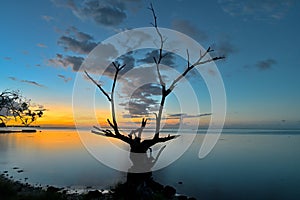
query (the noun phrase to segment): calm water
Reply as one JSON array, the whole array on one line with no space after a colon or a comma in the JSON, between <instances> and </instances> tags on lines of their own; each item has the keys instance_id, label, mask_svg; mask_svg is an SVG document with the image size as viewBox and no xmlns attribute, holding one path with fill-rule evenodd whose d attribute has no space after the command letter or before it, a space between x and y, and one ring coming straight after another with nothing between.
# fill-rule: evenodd
<instances>
[{"instance_id":1,"label":"calm water","mask_svg":"<svg viewBox=\"0 0 300 200\"><path fill-rule=\"evenodd\" d=\"M177 160L167 167L154 172L154 179L164 185L171 185L176 188L177 192L204 199L300 199L300 131L280 130L226 129L221 136L217 144L211 153L203 159L198 159L198 152L204 136L203 134L198 134L190 148ZM64 130L45 130L35 133L0 134L0 172L6 171L16 180L26 181L35 185L51 185L74 188L84 188L88 186L95 188L104 189L126 180L126 173L114 170L104 165L87 152L75 130ZM110 148L105 138L97 136L99 149L109 154ZM181 139L177 139L177 143L166 145L171 147L169 152L164 150L158 162L164 162L174 147L180 145ZM119 144L123 149L126 145ZM87 130L85 134L91 134ZM23 172L18 172L21 168Z\"/></svg>"}]
</instances>

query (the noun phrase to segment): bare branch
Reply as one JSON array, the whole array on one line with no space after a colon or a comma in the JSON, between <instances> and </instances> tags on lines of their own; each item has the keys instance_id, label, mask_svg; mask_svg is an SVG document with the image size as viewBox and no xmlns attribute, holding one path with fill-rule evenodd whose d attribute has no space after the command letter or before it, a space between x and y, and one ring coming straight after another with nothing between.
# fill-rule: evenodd
<instances>
[{"instance_id":1,"label":"bare branch","mask_svg":"<svg viewBox=\"0 0 300 200\"><path fill-rule=\"evenodd\" d=\"M87 72L88 71L84 71L87 77L99 88L102 93L106 96L109 101L111 101L111 99L108 94L101 86L101 85L96 82Z\"/></svg>"},{"instance_id":2,"label":"bare branch","mask_svg":"<svg viewBox=\"0 0 300 200\"><path fill-rule=\"evenodd\" d=\"M172 83L169 88L170 92L174 89L177 83L191 70L195 67L207 63L218 60L226 58L224 57L213 57L213 58L202 61L203 58L210 52L215 51L210 48L212 47L209 47L205 52L203 55L200 50L200 56L199 58L194 64L190 65L188 49L187 52L187 56L188 62L187 67L184 72L177 77Z\"/></svg>"},{"instance_id":3,"label":"bare branch","mask_svg":"<svg viewBox=\"0 0 300 200\"><path fill-rule=\"evenodd\" d=\"M128 135L131 139L133 134L135 137L136 138L137 138L141 139L141 135L143 131L144 127L145 128L147 121L147 119L143 118L141 123L141 127L131 131L129 135ZM138 135L135 134L138 132Z\"/></svg>"},{"instance_id":4,"label":"bare branch","mask_svg":"<svg viewBox=\"0 0 300 200\"><path fill-rule=\"evenodd\" d=\"M115 68L115 73L110 96L109 95L101 86L101 85L96 82L87 72L88 71L84 71L87 76L100 90L107 98L109 101L111 105L112 123L108 118L107 121L109 124L113 129L116 135L124 136L119 133L119 131L117 122L116 117L115 107L114 100L114 93L117 80L118 76L118 74L125 66L125 64L121 66L120 65L119 63L113 62L112 63ZM106 131L105 132L107 136L108 134L111 138L112 137L110 133ZM102 132L104 131L102 130L101 130Z\"/></svg>"},{"instance_id":5,"label":"bare branch","mask_svg":"<svg viewBox=\"0 0 300 200\"><path fill-rule=\"evenodd\" d=\"M191 67L190 66L190 62L189 53L188 49L186 50L187 54L187 68Z\"/></svg>"},{"instance_id":6,"label":"bare branch","mask_svg":"<svg viewBox=\"0 0 300 200\"><path fill-rule=\"evenodd\" d=\"M119 71L123 69L125 67L125 63L121 68L119 64L115 64L115 62L113 62L114 67L115 65L116 70L113 83L111 91L111 98L110 96L111 102L110 100L111 104L111 110L112 114L113 126L112 126L114 130L116 135L119 135L120 134L118 128L118 124L117 124L115 108L114 101L114 93L116 84Z\"/></svg>"},{"instance_id":7,"label":"bare branch","mask_svg":"<svg viewBox=\"0 0 300 200\"><path fill-rule=\"evenodd\" d=\"M162 78L160 71L159 66L164 56L166 56L166 54L164 55L162 54L163 46L165 41L163 38L162 34L161 34L157 25L157 17L155 13L155 11L152 4L150 4L150 9L152 13L154 21L152 24L156 30L157 33L160 39L160 45L158 59L154 58L155 64L156 62L156 67L159 80L161 86L162 94L159 111L158 112L156 119L156 128L154 138L159 138L160 125L162 116L162 113L165 101L166 95L166 90L165 83Z\"/></svg>"},{"instance_id":8,"label":"bare branch","mask_svg":"<svg viewBox=\"0 0 300 200\"><path fill-rule=\"evenodd\" d=\"M107 129L101 129L95 126L93 127L97 130L92 130L91 132L95 134L107 137L110 137L118 139L123 141L129 144L130 145L132 144L133 140L130 138L121 134L113 134L111 130Z\"/></svg>"}]
</instances>

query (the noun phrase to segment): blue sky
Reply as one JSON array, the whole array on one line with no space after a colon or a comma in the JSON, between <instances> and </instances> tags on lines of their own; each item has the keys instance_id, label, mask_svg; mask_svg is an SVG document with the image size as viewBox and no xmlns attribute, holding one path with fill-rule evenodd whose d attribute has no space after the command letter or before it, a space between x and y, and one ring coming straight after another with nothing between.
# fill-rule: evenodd
<instances>
[{"instance_id":1,"label":"blue sky","mask_svg":"<svg viewBox=\"0 0 300 200\"><path fill-rule=\"evenodd\" d=\"M297 24L300 17L300 6L298 1L289 0L285 1L255 0L251 1L225 0L214 1L178 0L166 0L162 1L152 1L158 18L159 26L176 30L188 35L205 47L211 46L221 55L226 55L226 60L216 63L223 78L227 97L227 115L226 122L227 126L252 127L300 127L300 93L299 89L300 59L300 28ZM120 1L116 0L108 1L97 0L79 1L71 0L35 1L1 1L0 13L2 28L0 36L1 43L0 52L0 91L7 89L19 89L26 96L48 108L43 124L55 124L55 117L62 120L68 118L70 124L72 113L72 97L73 85L76 74L74 70L80 62L79 56L84 59L87 55L98 43L119 32L127 29L151 26L152 16L148 8L150 1L134 0ZM210 112L208 97L203 98L203 112ZM169 101L170 107L168 114L175 114L179 111L171 106L175 100L171 97ZM99 109L106 109L101 104ZM202 84L199 89L206 87ZM106 100L99 98L100 102Z\"/></svg>"}]
</instances>

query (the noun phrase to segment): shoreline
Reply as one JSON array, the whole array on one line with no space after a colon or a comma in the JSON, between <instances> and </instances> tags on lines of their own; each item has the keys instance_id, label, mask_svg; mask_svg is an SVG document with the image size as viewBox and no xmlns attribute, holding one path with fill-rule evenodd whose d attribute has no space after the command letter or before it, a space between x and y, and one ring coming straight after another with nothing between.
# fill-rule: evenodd
<instances>
[{"instance_id":1,"label":"shoreline","mask_svg":"<svg viewBox=\"0 0 300 200\"><path fill-rule=\"evenodd\" d=\"M90 189L86 188L84 192L80 193L77 191L71 191L67 188L59 188L52 186L40 187L31 185L28 183L24 183L9 178L8 174L4 172L0 174L0 193L2 199L12 200L16 199L29 200L95 200L93 199L102 200L123 199L127 191L123 189L126 187L126 183L117 184L110 190L104 190ZM195 200L195 198L182 195L176 194L176 189L170 186L165 186L164 189L159 192L155 192L151 195L153 200L158 198L162 200L167 199L178 200L182 199L189 200ZM166 195L166 187L169 193L170 188L173 192L173 194L168 193L167 196Z\"/></svg>"}]
</instances>

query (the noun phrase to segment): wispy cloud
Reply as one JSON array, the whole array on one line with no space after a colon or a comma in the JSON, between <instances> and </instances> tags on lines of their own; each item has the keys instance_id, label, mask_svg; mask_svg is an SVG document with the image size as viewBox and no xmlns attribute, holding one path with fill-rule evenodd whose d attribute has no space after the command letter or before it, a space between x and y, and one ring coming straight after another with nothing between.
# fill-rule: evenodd
<instances>
[{"instance_id":1,"label":"wispy cloud","mask_svg":"<svg viewBox=\"0 0 300 200\"><path fill-rule=\"evenodd\" d=\"M46 15L42 15L41 18L46 21L49 22L55 19L54 18L54 17Z\"/></svg>"},{"instance_id":2,"label":"wispy cloud","mask_svg":"<svg viewBox=\"0 0 300 200\"><path fill-rule=\"evenodd\" d=\"M7 77L11 80L15 81L18 80L14 77Z\"/></svg>"},{"instance_id":3,"label":"wispy cloud","mask_svg":"<svg viewBox=\"0 0 300 200\"><path fill-rule=\"evenodd\" d=\"M71 77L67 77L63 75L59 74L60 75L56 75L60 78L66 83L72 80L72 78Z\"/></svg>"},{"instance_id":4,"label":"wispy cloud","mask_svg":"<svg viewBox=\"0 0 300 200\"><path fill-rule=\"evenodd\" d=\"M221 6L224 11L232 16L240 17L245 20L253 19L254 20L278 20L283 18L294 3L296 1L292 0L279 1L265 0L246 0L242 1L238 0L219 0L219 2Z\"/></svg>"},{"instance_id":5,"label":"wispy cloud","mask_svg":"<svg viewBox=\"0 0 300 200\"><path fill-rule=\"evenodd\" d=\"M232 40L229 35L227 35L223 34L219 39L217 43L211 47L216 51L213 53L212 54L213 57L215 53L216 55L217 56L225 56L227 57L232 54L238 52L238 50L236 46L232 44Z\"/></svg>"},{"instance_id":6,"label":"wispy cloud","mask_svg":"<svg viewBox=\"0 0 300 200\"><path fill-rule=\"evenodd\" d=\"M185 113L177 113L175 114L170 114L165 118L168 119L175 119L190 118L197 118L201 117L208 116L212 115L212 113L206 113L194 115L190 115Z\"/></svg>"},{"instance_id":7,"label":"wispy cloud","mask_svg":"<svg viewBox=\"0 0 300 200\"><path fill-rule=\"evenodd\" d=\"M9 61L13 59L10 57L4 57L3 59Z\"/></svg>"},{"instance_id":8,"label":"wispy cloud","mask_svg":"<svg viewBox=\"0 0 300 200\"><path fill-rule=\"evenodd\" d=\"M37 46L43 48L47 48L47 45L46 45L42 43L38 43Z\"/></svg>"},{"instance_id":9,"label":"wispy cloud","mask_svg":"<svg viewBox=\"0 0 300 200\"><path fill-rule=\"evenodd\" d=\"M46 87L44 85L40 84L35 81L25 80L21 80L21 82L36 86L41 87Z\"/></svg>"},{"instance_id":10,"label":"wispy cloud","mask_svg":"<svg viewBox=\"0 0 300 200\"><path fill-rule=\"evenodd\" d=\"M258 66L258 69L263 70L267 70L273 68L271 67L277 63L276 60L270 58L268 59L262 60L257 62L256 65L257 68Z\"/></svg>"},{"instance_id":11,"label":"wispy cloud","mask_svg":"<svg viewBox=\"0 0 300 200\"><path fill-rule=\"evenodd\" d=\"M172 24L172 28L178 31L188 35L189 36L198 41L204 41L208 39L208 34L205 32L197 28L198 27L190 22L191 21L180 19L175 19L177 20L173 20Z\"/></svg>"},{"instance_id":12,"label":"wispy cloud","mask_svg":"<svg viewBox=\"0 0 300 200\"><path fill-rule=\"evenodd\" d=\"M23 83L24 83L35 86L40 87L46 88L44 87L47 87L35 81L29 80L19 80L18 78L14 77L8 77L9 79L13 81L17 81Z\"/></svg>"},{"instance_id":13,"label":"wispy cloud","mask_svg":"<svg viewBox=\"0 0 300 200\"><path fill-rule=\"evenodd\" d=\"M56 54L56 57L48 60L48 64L51 65L67 68L68 67L72 67L73 71L79 71L81 65L84 60L84 58L79 56L64 56L61 54Z\"/></svg>"}]
</instances>

